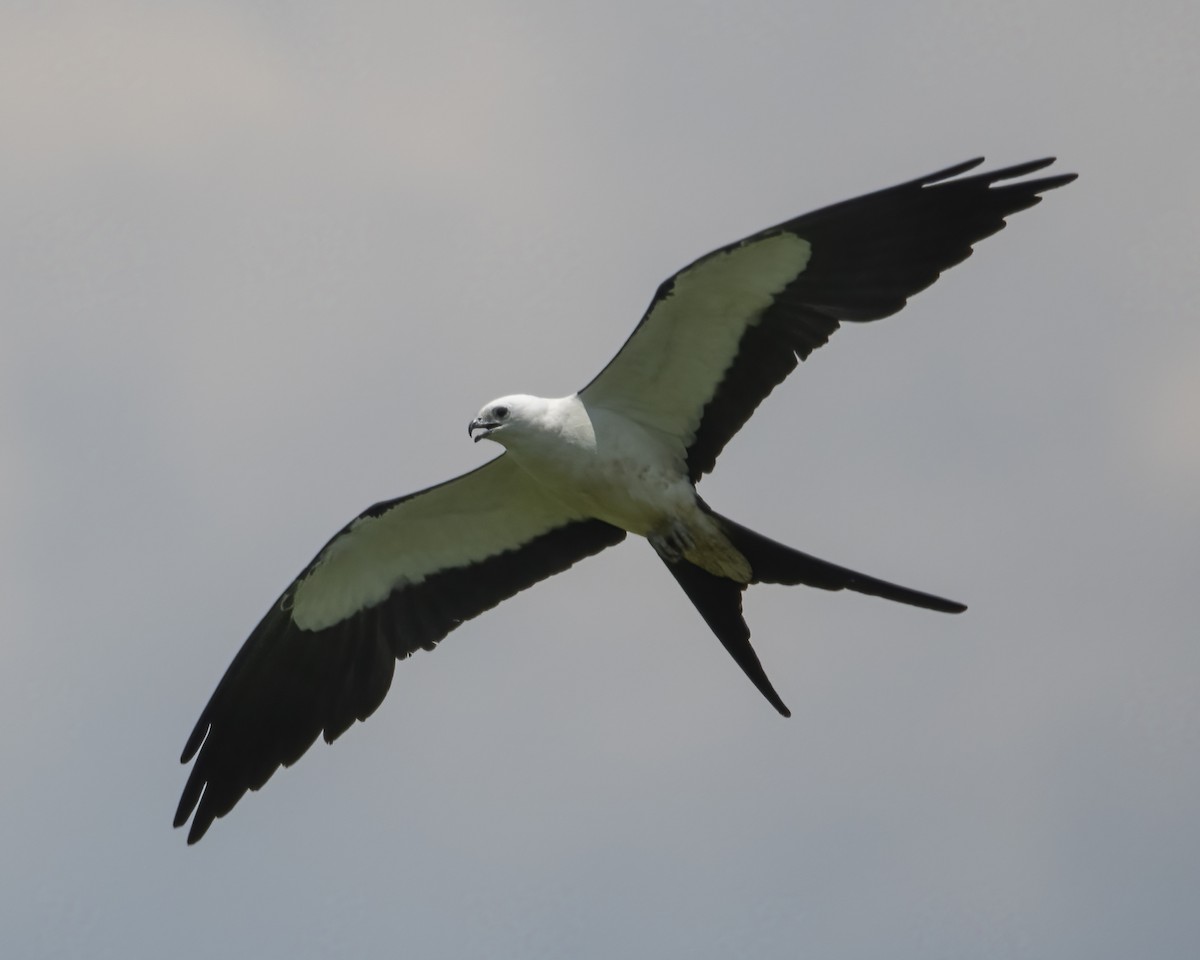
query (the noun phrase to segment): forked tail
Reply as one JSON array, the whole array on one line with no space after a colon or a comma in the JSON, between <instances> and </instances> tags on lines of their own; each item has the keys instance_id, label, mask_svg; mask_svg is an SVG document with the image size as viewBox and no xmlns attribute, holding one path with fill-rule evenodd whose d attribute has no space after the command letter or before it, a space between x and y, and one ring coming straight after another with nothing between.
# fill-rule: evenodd
<instances>
[{"instance_id":1,"label":"forked tail","mask_svg":"<svg viewBox=\"0 0 1200 960\"><path fill-rule=\"evenodd\" d=\"M960 613L967 609L964 604L882 580L830 563L781 544L723 517L713 514L730 540L749 562L753 571L752 583L800 584L833 591L845 589L945 613Z\"/></svg>"},{"instance_id":2,"label":"forked tail","mask_svg":"<svg viewBox=\"0 0 1200 960\"><path fill-rule=\"evenodd\" d=\"M958 613L967 609L964 604L882 580L830 563L781 544L710 511L730 541L749 563L752 571L751 583L801 584L827 590L849 590L941 612ZM742 613L742 593L748 585L713 574L677 556L672 557L659 550L659 555L710 628L758 690L786 718L790 712L771 684L750 641L750 632Z\"/></svg>"}]
</instances>

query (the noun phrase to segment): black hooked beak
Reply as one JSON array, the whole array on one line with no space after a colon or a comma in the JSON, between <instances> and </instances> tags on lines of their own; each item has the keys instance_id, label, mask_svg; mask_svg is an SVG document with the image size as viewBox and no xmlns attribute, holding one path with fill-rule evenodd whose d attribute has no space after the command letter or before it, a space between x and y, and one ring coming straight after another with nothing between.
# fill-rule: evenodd
<instances>
[{"instance_id":1,"label":"black hooked beak","mask_svg":"<svg viewBox=\"0 0 1200 960\"><path fill-rule=\"evenodd\" d=\"M491 430L500 425L498 421L488 420L481 418L476 418L469 423L468 430L468 434L476 442L487 437ZM477 428L484 431L477 436L472 435Z\"/></svg>"}]
</instances>

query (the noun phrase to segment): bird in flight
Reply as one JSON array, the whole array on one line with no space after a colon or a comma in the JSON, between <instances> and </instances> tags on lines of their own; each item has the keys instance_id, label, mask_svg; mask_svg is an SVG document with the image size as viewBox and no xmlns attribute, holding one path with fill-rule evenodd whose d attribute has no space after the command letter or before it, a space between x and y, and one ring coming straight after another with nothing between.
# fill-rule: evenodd
<instances>
[{"instance_id":1,"label":"bird in flight","mask_svg":"<svg viewBox=\"0 0 1200 960\"><path fill-rule=\"evenodd\" d=\"M1007 216L1037 204L1042 194L1076 179L1074 173L1029 178L1053 162L1052 157L968 176L981 158L797 217L703 256L662 283L633 333L609 364L580 392L556 399L517 394L490 401L469 423L468 434L503 446L501 455L473 471L417 493L371 506L335 535L272 605L235 657L202 712L181 755L183 764L195 759L176 812L175 827L192 820L187 842L194 843L246 793L261 788L279 766L294 764L321 734L328 743L378 708L391 684L395 661L435 647L450 631L525 588L635 534L647 540L737 664L779 714L790 715L758 661L742 611L742 594L750 584L773 583L852 591L951 614L965 605L849 570L775 542L715 512L696 492L696 484L766 396L845 322L886 318L972 252L972 245L1004 228Z\"/></svg>"}]
</instances>

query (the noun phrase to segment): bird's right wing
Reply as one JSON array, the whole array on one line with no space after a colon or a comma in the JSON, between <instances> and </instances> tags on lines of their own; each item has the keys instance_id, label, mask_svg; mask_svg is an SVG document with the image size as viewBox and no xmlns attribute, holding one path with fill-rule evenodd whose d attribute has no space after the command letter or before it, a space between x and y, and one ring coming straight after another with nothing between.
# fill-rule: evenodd
<instances>
[{"instance_id":1,"label":"bird's right wing","mask_svg":"<svg viewBox=\"0 0 1200 960\"><path fill-rule=\"evenodd\" d=\"M181 826L195 813L187 840L196 842L216 818L228 813L246 791L259 789L279 766L293 764L322 733L328 743L377 708L389 689L396 659L433 647L454 628L525 588L623 539L626 532L597 520L573 515L545 496L507 456L502 455L478 469L425 491L373 506L335 535L270 609L233 660L202 713L184 749L182 763L196 758L177 810L174 825Z\"/></svg>"}]
</instances>

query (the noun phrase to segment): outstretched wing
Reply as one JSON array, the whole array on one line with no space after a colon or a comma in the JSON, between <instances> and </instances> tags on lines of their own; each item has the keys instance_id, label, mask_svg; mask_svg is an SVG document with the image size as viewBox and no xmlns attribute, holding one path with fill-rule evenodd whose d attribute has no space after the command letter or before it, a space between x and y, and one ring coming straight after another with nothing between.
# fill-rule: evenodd
<instances>
[{"instance_id":1,"label":"outstretched wing","mask_svg":"<svg viewBox=\"0 0 1200 960\"><path fill-rule=\"evenodd\" d=\"M1003 228L1007 216L1040 202L1040 194L1076 179L1074 174L1021 180L1053 162L1053 157L967 177L960 176L983 162L981 158L798 217L704 256L662 284L637 328L611 362L580 394L585 403L613 409L669 437L678 438L693 482L712 469L720 452L772 389L814 350L824 344L842 321L871 321L900 311L909 297L933 283L943 271L969 257L973 244Z\"/></svg>"},{"instance_id":2,"label":"outstretched wing","mask_svg":"<svg viewBox=\"0 0 1200 960\"><path fill-rule=\"evenodd\" d=\"M234 659L202 713L184 749L182 763L195 758L174 822L179 827L195 812L187 842L194 843L249 790L259 789L280 765L294 764L322 732L328 743L378 708L390 686L395 663L421 649L429 650L457 626L525 588L624 538L626 532L597 520L572 515L543 496L503 454L479 469L427 490L371 507L334 536L266 614Z\"/></svg>"}]
</instances>

